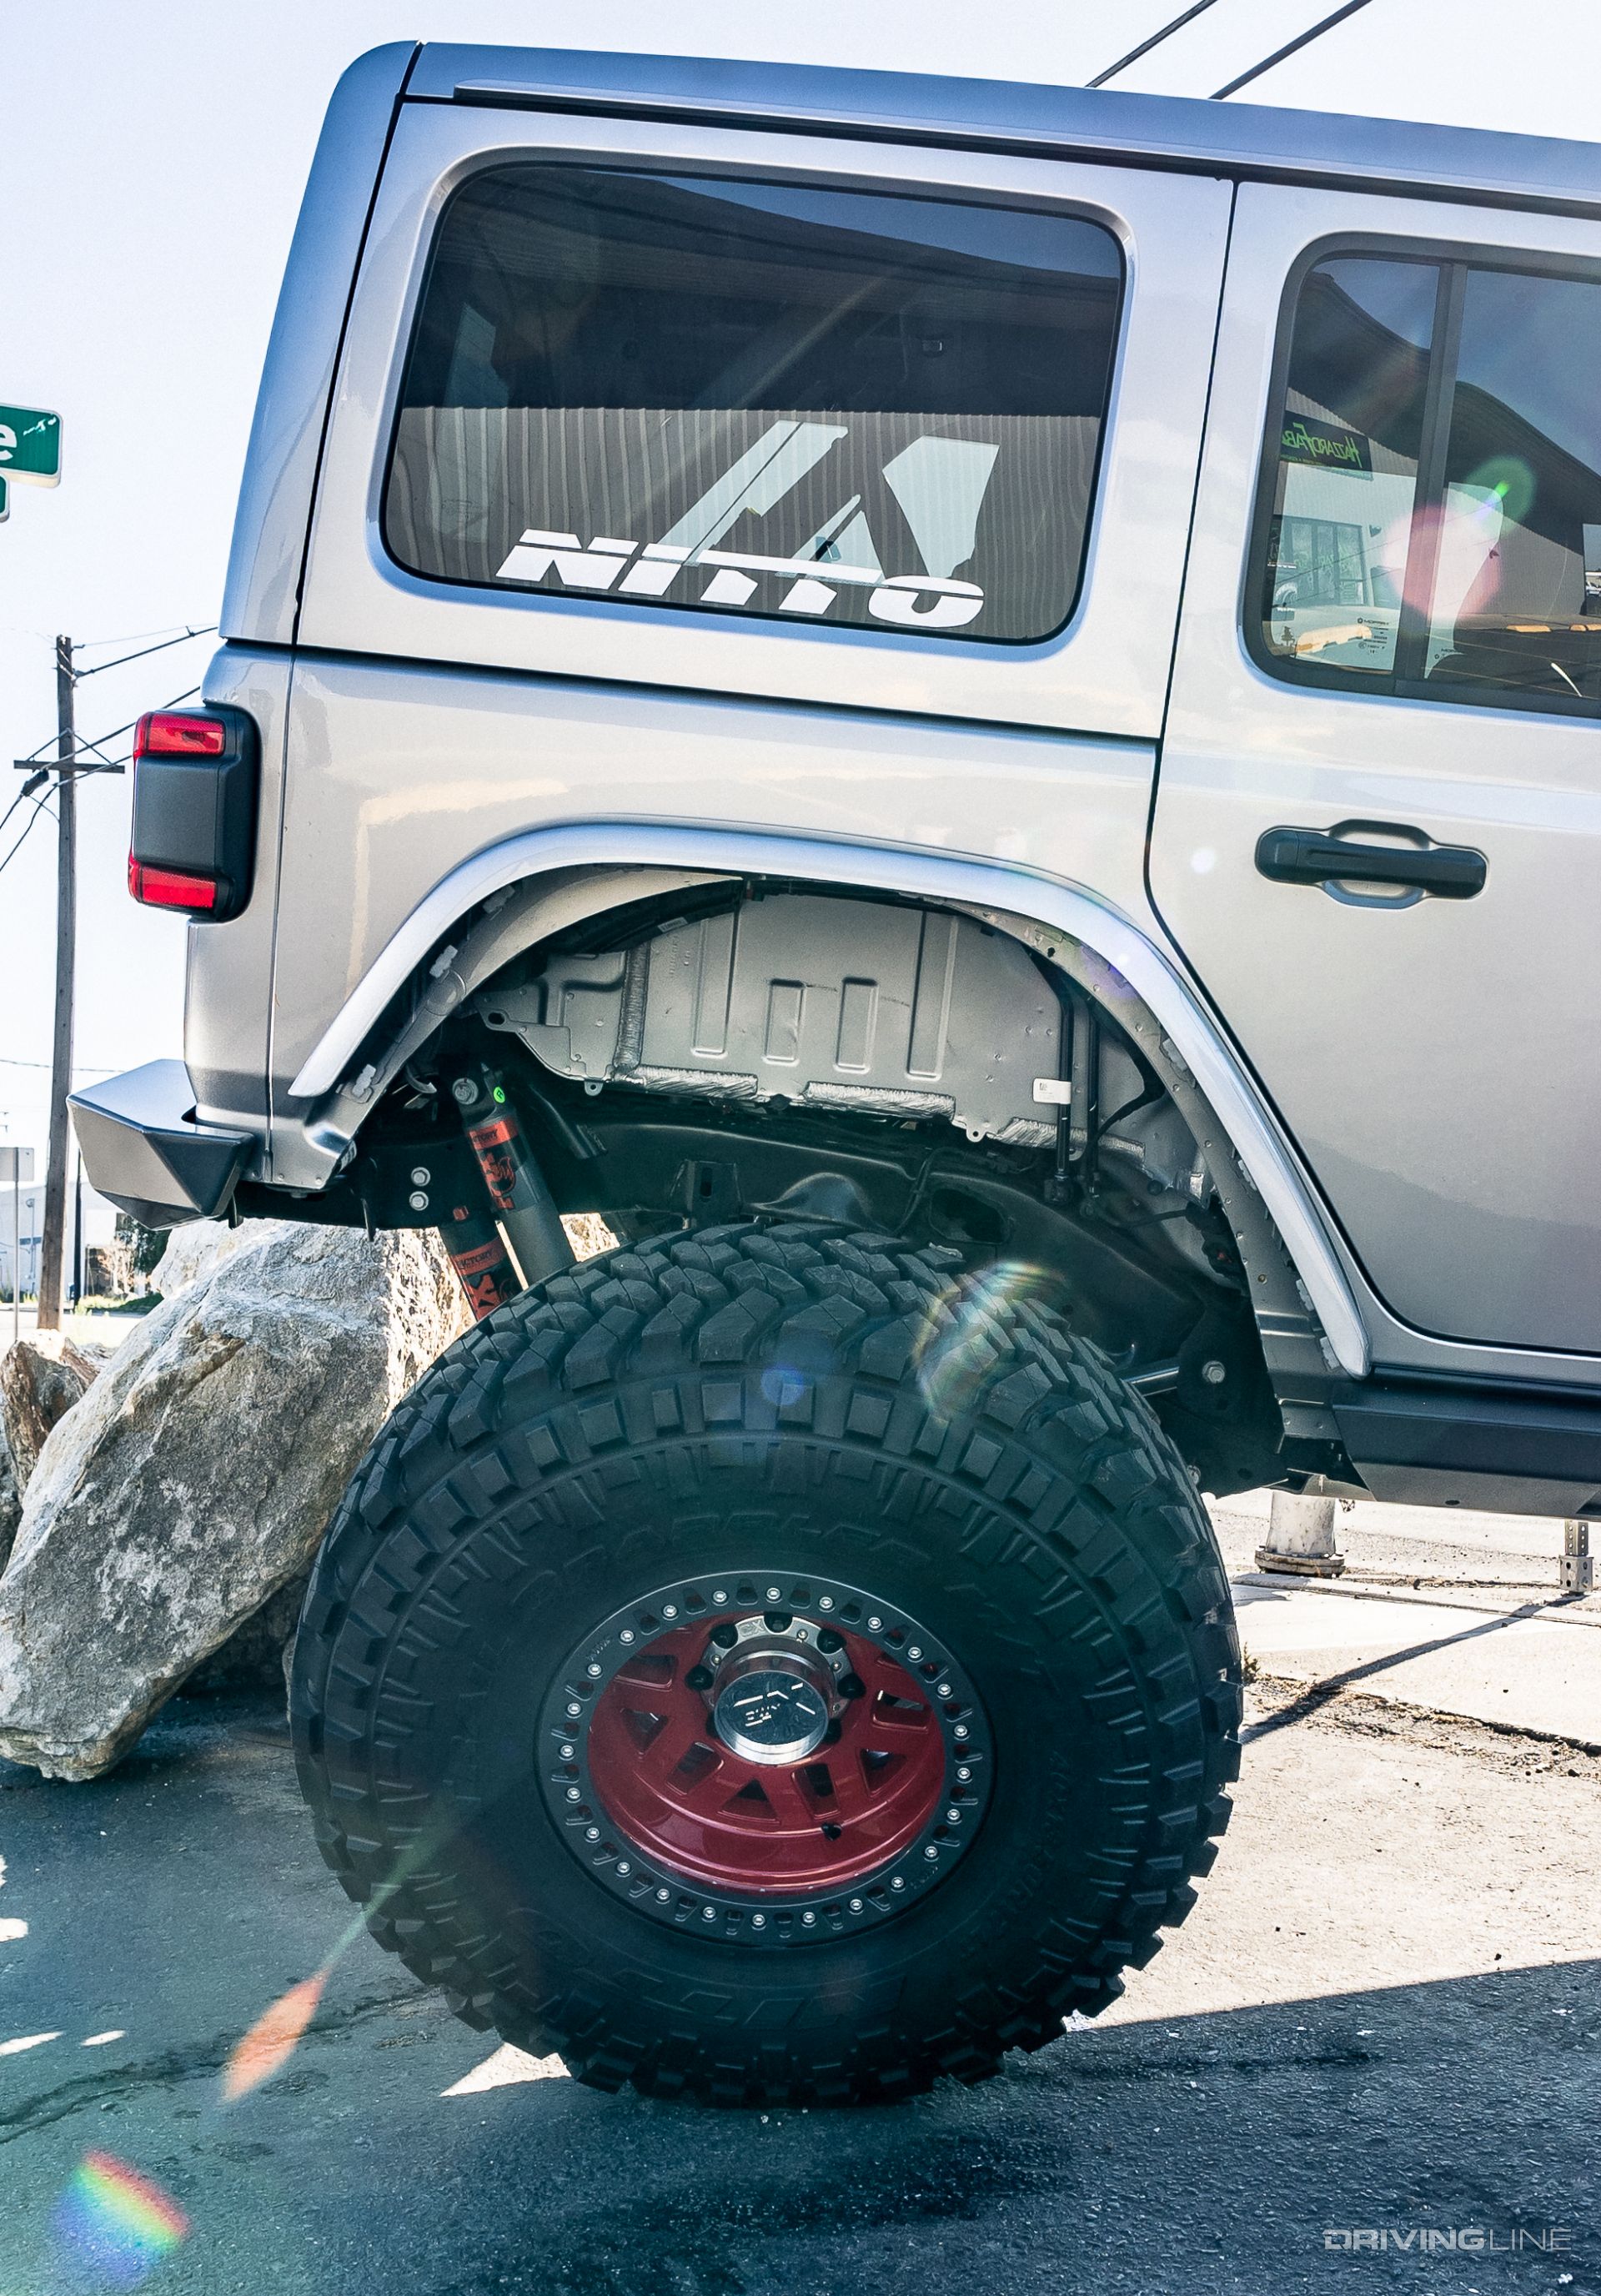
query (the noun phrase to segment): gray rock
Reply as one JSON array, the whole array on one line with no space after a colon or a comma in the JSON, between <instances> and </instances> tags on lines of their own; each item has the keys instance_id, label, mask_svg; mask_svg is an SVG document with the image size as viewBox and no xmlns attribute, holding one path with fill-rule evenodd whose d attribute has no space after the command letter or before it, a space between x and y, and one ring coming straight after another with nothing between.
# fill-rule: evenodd
<instances>
[{"instance_id":1,"label":"gray rock","mask_svg":"<svg viewBox=\"0 0 1601 2296\"><path fill-rule=\"evenodd\" d=\"M257 1248L268 1227L275 1234L296 1223L243 1221L233 1226L224 1221L207 1220L188 1223L169 1232L167 1245L150 1277L151 1287L164 1299L210 1273L241 1250Z\"/></svg>"},{"instance_id":2,"label":"gray rock","mask_svg":"<svg viewBox=\"0 0 1601 2296\"><path fill-rule=\"evenodd\" d=\"M421 1231L367 1237L340 1228L259 1222L239 1232L141 1323L85 1396L50 1433L29 1484L11 1560L0 1582L0 1753L61 1778L86 1779L110 1768L176 1686L307 1567L339 1494L371 1438L405 1391L469 1321L459 1287L437 1235Z\"/></svg>"},{"instance_id":3,"label":"gray rock","mask_svg":"<svg viewBox=\"0 0 1601 2296\"><path fill-rule=\"evenodd\" d=\"M0 1574L4 1571L20 1515L21 1497L9 1447L4 1437L4 1428L0 1425Z\"/></svg>"},{"instance_id":4,"label":"gray rock","mask_svg":"<svg viewBox=\"0 0 1601 2296\"><path fill-rule=\"evenodd\" d=\"M65 1413L78 1402L110 1357L110 1349L77 1341L61 1332L37 1332L16 1341L0 1355L0 1415L19 1489L25 1492L48 1435Z\"/></svg>"}]
</instances>

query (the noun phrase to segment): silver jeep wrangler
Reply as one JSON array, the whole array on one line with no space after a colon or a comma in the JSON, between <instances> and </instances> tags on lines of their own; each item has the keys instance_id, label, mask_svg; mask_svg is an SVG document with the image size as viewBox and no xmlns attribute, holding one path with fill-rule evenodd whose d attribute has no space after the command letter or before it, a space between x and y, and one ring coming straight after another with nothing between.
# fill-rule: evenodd
<instances>
[{"instance_id":1,"label":"silver jeep wrangler","mask_svg":"<svg viewBox=\"0 0 1601 2296\"><path fill-rule=\"evenodd\" d=\"M79 1095L76 1121L94 1185L153 1225L219 1214L440 1230L478 1317L376 1439L322 1547L294 1660L297 1754L326 1857L377 1936L468 2018L597 2082L740 2103L886 2097L990 2070L1106 2005L1194 1901L1238 1770L1238 1644L1201 1495L1267 1484L1577 1515L1601 1508L1601 1078L1596 1055L1601 564L1601 156L1584 146L1074 90L610 55L389 45L345 75L318 151L269 349L205 707L145 721L135 789L133 888L192 916L184 1054ZM576 1267L560 1215L599 1210L617 1246Z\"/></svg>"}]
</instances>

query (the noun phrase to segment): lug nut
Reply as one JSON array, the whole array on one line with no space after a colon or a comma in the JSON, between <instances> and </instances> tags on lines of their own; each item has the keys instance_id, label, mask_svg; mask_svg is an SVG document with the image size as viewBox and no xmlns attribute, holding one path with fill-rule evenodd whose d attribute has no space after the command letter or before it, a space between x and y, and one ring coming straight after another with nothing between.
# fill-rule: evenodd
<instances>
[{"instance_id":1,"label":"lug nut","mask_svg":"<svg viewBox=\"0 0 1601 2296\"><path fill-rule=\"evenodd\" d=\"M686 1686L697 1692L703 1692L712 1687L713 1677L709 1670L701 1665L689 1670L684 1678Z\"/></svg>"},{"instance_id":2,"label":"lug nut","mask_svg":"<svg viewBox=\"0 0 1601 2296\"><path fill-rule=\"evenodd\" d=\"M733 1647L739 1638L738 1628L731 1623L726 1622L712 1629L710 1639L721 1648L727 1649Z\"/></svg>"},{"instance_id":3,"label":"lug nut","mask_svg":"<svg viewBox=\"0 0 1601 2296\"><path fill-rule=\"evenodd\" d=\"M770 1632L781 1633L788 1631L793 1622L792 1614L779 1611L769 1611L764 1614L764 1625Z\"/></svg>"},{"instance_id":4,"label":"lug nut","mask_svg":"<svg viewBox=\"0 0 1601 2296\"><path fill-rule=\"evenodd\" d=\"M838 1651L844 1647L844 1637L834 1629L825 1628L817 1633L816 1646L821 1652L830 1654Z\"/></svg>"},{"instance_id":5,"label":"lug nut","mask_svg":"<svg viewBox=\"0 0 1601 2296\"><path fill-rule=\"evenodd\" d=\"M850 1699L858 1698L865 1693L865 1685L859 1676L852 1672L840 1677L837 1686L842 1695Z\"/></svg>"}]
</instances>

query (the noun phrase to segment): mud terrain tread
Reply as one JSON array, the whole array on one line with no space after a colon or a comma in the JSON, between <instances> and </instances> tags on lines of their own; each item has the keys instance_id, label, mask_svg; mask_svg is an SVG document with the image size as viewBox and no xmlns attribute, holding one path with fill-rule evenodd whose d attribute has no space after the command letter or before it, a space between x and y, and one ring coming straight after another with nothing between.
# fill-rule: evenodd
<instances>
[{"instance_id":1,"label":"mud terrain tread","mask_svg":"<svg viewBox=\"0 0 1601 2296\"><path fill-rule=\"evenodd\" d=\"M886 2098L922 2088L942 2072L968 2082L994 2072L1005 2050L1042 2047L1073 2010L1093 2016L1122 1992L1121 1968L1144 1965L1189 1908L1229 1817L1227 1785L1238 1774L1239 1663L1224 1570L1185 1466L1143 1400L1040 1298L963 1268L958 1253L874 1234L742 1225L615 1250L511 1301L459 1341L401 1405L366 1456L335 1514L307 1595L294 1656L295 1759L323 1857L379 1941L469 2021L538 2055L557 2052L590 2084L740 2103ZM506 1940L471 1913L447 1858L422 1857L417 1797L388 1760L430 1718L407 1679L406 1636L470 1656L459 1595L469 1578L560 1570L568 1539L549 1539L551 1501L572 1532L592 1540L604 1521L604 1496L643 1474L635 1447L662 1431L664 1417L702 1445L756 1445L790 1424L864 1472L903 1468L951 1509L981 1495L1006 1529L1006 1557L1140 1664L1110 1672L1104 1694L1138 1718L1148 1752L1127 1775L1151 1804L1137 1845L1104 1857L1098 1914L1047 1920L1002 1986L969 1988L914 2054L887 2022L861 2027L837 2063L772 2043L719 2062L691 2018L632 2011L578 1980L543 1997L530 1987ZM796 1401L774 1403L751 1372L776 1351L817 1373ZM927 1406L910 1372L945 1346L956 1405L943 1417Z\"/></svg>"}]
</instances>

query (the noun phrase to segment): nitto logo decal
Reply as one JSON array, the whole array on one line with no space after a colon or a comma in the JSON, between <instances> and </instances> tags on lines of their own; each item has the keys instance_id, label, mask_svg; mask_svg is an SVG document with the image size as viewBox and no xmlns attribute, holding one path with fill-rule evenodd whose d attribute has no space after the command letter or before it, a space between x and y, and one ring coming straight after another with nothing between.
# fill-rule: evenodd
<instances>
[{"instance_id":1,"label":"nitto logo decal","mask_svg":"<svg viewBox=\"0 0 1601 2296\"><path fill-rule=\"evenodd\" d=\"M999 450L991 445L930 437L916 440L884 468L883 478L900 504L930 570L918 575L887 576L878 562L859 494L842 504L795 557L728 551L717 546L742 515L768 513L847 432L838 424L784 421L773 424L659 541L640 545L633 539L594 536L584 547L576 533L527 529L498 570L498 578L583 592L663 599L678 588L679 603L740 608L777 587L776 611L816 618L827 614L845 586L868 589L868 613L886 624L937 631L961 627L980 613L985 599L980 586L952 577L974 549L977 519Z\"/></svg>"}]
</instances>

